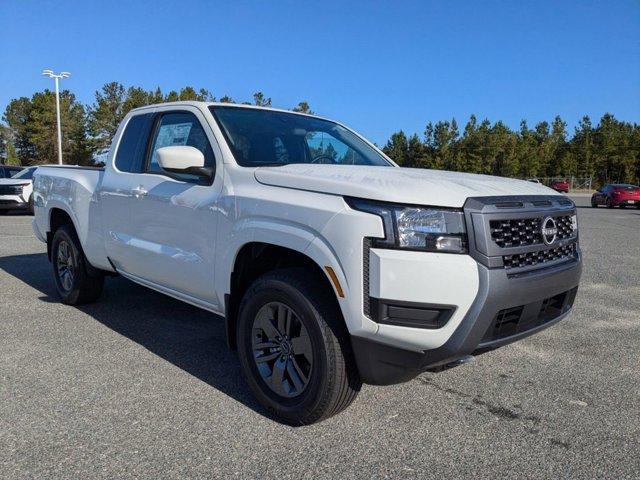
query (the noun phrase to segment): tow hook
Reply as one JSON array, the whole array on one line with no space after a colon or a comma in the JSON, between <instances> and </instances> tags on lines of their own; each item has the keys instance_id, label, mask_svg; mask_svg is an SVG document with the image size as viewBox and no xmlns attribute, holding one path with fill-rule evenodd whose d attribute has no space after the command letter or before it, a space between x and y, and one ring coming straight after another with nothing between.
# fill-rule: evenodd
<instances>
[{"instance_id":1,"label":"tow hook","mask_svg":"<svg viewBox=\"0 0 640 480\"><path fill-rule=\"evenodd\" d=\"M433 368L428 369L428 371L433 372L438 372L450 369L460 365L474 363L476 358L472 355L467 355L451 362L437 366Z\"/></svg>"}]
</instances>

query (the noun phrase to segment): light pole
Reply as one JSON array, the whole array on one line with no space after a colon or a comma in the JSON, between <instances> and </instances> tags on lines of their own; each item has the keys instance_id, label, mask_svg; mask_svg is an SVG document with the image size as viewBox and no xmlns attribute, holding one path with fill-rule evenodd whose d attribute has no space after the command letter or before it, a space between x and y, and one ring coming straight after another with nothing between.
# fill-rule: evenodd
<instances>
[{"instance_id":1,"label":"light pole","mask_svg":"<svg viewBox=\"0 0 640 480\"><path fill-rule=\"evenodd\" d=\"M70 76L70 72L60 72L59 74L55 74L52 70L48 69L47 70L43 70L42 75L47 76L54 79L55 83L56 106L57 120L57 133L58 155L58 163L62 166L62 145L61 122L60 110L59 91L59 80L62 78L66 78Z\"/></svg>"}]
</instances>

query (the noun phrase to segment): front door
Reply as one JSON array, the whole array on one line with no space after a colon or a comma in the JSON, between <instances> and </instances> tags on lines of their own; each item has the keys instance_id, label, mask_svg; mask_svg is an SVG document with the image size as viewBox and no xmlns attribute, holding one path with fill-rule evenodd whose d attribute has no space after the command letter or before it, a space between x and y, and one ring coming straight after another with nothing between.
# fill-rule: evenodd
<instances>
[{"instance_id":1,"label":"front door","mask_svg":"<svg viewBox=\"0 0 640 480\"><path fill-rule=\"evenodd\" d=\"M185 174L169 174L158 165L156 152L158 148L177 145L187 145L199 149L205 155L205 166L216 166L216 155L220 155L209 127L199 111L195 108L181 107L180 111L168 110L157 112L142 172L137 175L132 190L133 201L131 201L129 235L126 243L128 251L121 267L124 271L154 284L217 306L214 288L214 260L217 216L215 206L222 187L222 176L218 171L212 184L203 184L199 177ZM216 145L216 154L211 146Z\"/></svg>"}]
</instances>

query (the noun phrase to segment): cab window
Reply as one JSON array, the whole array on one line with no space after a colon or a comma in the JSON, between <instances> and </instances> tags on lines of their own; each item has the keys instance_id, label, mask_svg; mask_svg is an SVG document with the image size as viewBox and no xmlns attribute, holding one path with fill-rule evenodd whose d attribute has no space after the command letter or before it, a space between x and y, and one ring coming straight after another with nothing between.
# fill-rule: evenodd
<instances>
[{"instance_id":1,"label":"cab window","mask_svg":"<svg viewBox=\"0 0 640 480\"><path fill-rule=\"evenodd\" d=\"M151 173L165 174L165 173L158 163L157 149L169 146L190 146L199 150L203 153L205 160L204 167L215 167L215 160L212 148L203 127L195 115L190 112L173 112L164 114L157 120L157 124L151 144L150 155L146 172ZM171 173L172 177L191 182L200 182L199 176L186 174L179 174Z\"/></svg>"},{"instance_id":2,"label":"cab window","mask_svg":"<svg viewBox=\"0 0 640 480\"><path fill-rule=\"evenodd\" d=\"M122 172L141 173L147 141L153 118L153 113L132 116L127 123L116 152L115 165L118 170Z\"/></svg>"}]
</instances>

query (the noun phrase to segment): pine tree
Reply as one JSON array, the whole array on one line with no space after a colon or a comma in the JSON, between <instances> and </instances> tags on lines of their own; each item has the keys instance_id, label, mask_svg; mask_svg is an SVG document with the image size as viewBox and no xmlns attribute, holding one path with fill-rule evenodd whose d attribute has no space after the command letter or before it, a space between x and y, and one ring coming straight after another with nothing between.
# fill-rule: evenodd
<instances>
[{"instance_id":1,"label":"pine tree","mask_svg":"<svg viewBox=\"0 0 640 480\"><path fill-rule=\"evenodd\" d=\"M297 106L292 109L292 111L297 112L304 113L312 115L315 113L311 111L311 109L309 105L306 101L301 101Z\"/></svg>"},{"instance_id":2,"label":"pine tree","mask_svg":"<svg viewBox=\"0 0 640 480\"><path fill-rule=\"evenodd\" d=\"M117 82L111 82L104 85L100 90L95 92L95 103L88 108L88 129L91 139L92 148L97 151L101 151L107 149L120 123L125 115L123 106L126 96L126 92L124 86Z\"/></svg>"},{"instance_id":3,"label":"pine tree","mask_svg":"<svg viewBox=\"0 0 640 480\"><path fill-rule=\"evenodd\" d=\"M26 165L37 165L51 163L55 163L57 156L57 138L55 94L48 90L34 94L31 99L24 97L12 101L7 107L4 118L11 130L14 140L14 145L21 164ZM62 130L62 138L63 162L69 164L87 164L90 160L90 150L87 140L86 112L84 108L67 89L60 93L60 110Z\"/></svg>"},{"instance_id":4,"label":"pine tree","mask_svg":"<svg viewBox=\"0 0 640 480\"><path fill-rule=\"evenodd\" d=\"M401 166L405 166L407 164L408 156L408 143L406 135L402 130L393 134L387 143L382 149L384 153L396 163Z\"/></svg>"},{"instance_id":5,"label":"pine tree","mask_svg":"<svg viewBox=\"0 0 640 480\"><path fill-rule=\"evenodd\" d=\"M267 107L271 106L271 98L266 98L262 92L257 92L253 94L254 104L254 105L259 106Z\"/></svg>"}]
</instances>

